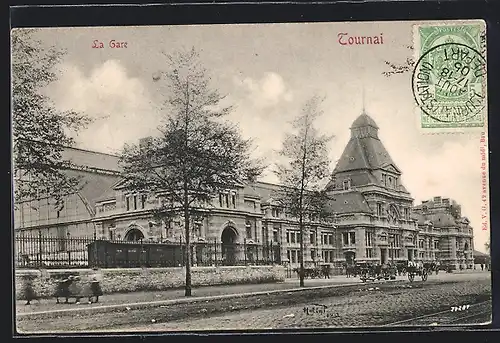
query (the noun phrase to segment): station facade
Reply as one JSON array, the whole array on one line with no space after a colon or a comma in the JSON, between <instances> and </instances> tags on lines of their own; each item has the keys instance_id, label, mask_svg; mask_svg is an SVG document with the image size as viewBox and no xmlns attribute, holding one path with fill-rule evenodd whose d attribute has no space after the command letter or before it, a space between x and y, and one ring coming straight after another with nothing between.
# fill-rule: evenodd
<instances>
[{"instance_id":1,"label":"station facade","mask_svg":"<svg viewBox=\"0 0 500 343\"><path fill-rule=\"evenodd\" d=\"M467 218L463 217L459 205L449 198L435 197L415 207L412 197L401 182L402 172L393 161L378 136L378 125L364 112L352 123L350 139L334 170L327 186L328 200L325 204L329 217L325 220L309 219L304 229L304 259L306 266L328 264L337 269L347 263L362 262L382 263L412 260L435 261L458 268L471 268L473 264L473 231ZM15 227L17 232L38 231L46 235L94 236L98 239L163 242L181 242L185 240L182 218L174 218L167 223L155 220L151 212L160 205L161 198L147 194L129 194L122 188L119 174L118 157L99 153L69 149L67 153L75 155L73 161L82 168L71 172L84 174L85 186L78 194L68 195L65 208L57 211L50 206L50 199L38 199L21 204L15 210ZM258 256L274 254L273 259L294 268L298 266L300 232L296 218L289 218L273 199L274 192L278 190L278 185L261 182L225 190L215 197L203 216L192 220L192 242L214 242L222 244L245 244L249 252ZM43 217L38 209L45 203ZM280 249L268 249L274 246Z\"/></svg>"}]
</instances>

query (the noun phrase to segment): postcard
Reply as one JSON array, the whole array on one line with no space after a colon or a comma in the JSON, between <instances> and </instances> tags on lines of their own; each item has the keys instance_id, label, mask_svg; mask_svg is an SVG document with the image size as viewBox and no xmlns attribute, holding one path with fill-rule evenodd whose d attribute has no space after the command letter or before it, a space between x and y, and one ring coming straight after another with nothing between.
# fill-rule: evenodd
<instances>
[{"instance_id":1,"label":"postcard","mask_svg":"<svg viewBox=\"0 0 500 343\"><path fill-rule=\"evenodd\" d=\"M16 330L20 333L159 332L341 328L397 328L465 326L492 322L490 249L486 27L483 20L411 21L49 28L11 30L15 295Z\"/></svg>"}]
</instances>

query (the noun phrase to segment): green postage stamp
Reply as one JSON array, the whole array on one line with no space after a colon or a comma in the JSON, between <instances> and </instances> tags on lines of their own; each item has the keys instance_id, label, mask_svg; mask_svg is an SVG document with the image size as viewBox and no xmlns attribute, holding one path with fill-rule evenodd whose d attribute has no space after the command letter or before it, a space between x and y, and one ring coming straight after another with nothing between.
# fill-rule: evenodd
<instances>
[{"instance_id":1,"label":"green postage stamp","mask_svg":"<svg viewBox=\"0 0 500 343\"><path fill-rule=\"evenodd\" d=\"M487 117L486 29L485 22L481 20L452 21L418 24L414 25L413 39L415 55L415 64L412 76L412 88L418 111L421 129L452 131L486 127Z\"/></svg>"}]
</instances>

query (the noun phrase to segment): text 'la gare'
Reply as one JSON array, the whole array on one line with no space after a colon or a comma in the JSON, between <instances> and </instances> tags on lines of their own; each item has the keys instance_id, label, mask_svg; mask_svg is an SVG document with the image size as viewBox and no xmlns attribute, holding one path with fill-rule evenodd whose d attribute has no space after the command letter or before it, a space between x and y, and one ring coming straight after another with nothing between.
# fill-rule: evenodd
<instances>
[{"instance_id":1,"label":"text 'la gare'","mask_svg":"<svg viewBox=\"0 0 500 343\"><path fill-rule=\"evenodd\" d=\"M102 42L98 40L94 40L92 44L92 48L103 48L107 47L112 48L127 48L127 42L114 40L110 40L106 45Z\"/></svg>"}]
</instances>

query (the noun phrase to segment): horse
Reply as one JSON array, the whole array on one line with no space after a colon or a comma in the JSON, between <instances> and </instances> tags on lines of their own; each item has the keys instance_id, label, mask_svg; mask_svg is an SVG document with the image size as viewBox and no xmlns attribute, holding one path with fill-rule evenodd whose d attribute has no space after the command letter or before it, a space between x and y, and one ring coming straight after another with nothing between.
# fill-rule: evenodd
<instances>
[{"instance_id":1,"label":"horse","mask_svg":"<svg viewBox=\"0 0 500 343\"><path fill-rule=\"evenodd\" d=\"M429 263L424 263L423 267L429 271L429 273L436 272L436 276L438 273L438 266L436 262L433 262Z\"/></svg>"},{"instance_id":2,"label":"horse","mask_svg":"<svg viewBox=\"0 0 500 343\"><path fill-rule=\"evenodd\" d=\"M373 276L380 277L382 273L382 265L376 264L378 265L375 265L372 269Z\"/></svg>"},{"instance_id":3,"label":"horse","mask_svg":"<svg viewBox=\"0 0 500 343\"><path fill-rule=\"evenodd\" d=\"M396 265L397 273L399 276L406 275L407 271L406 266L408 266L404 263L397 263Z\"/></svg>"},{"instance_id":4,"label":"horse","mask_svg":"<svg viewBox=\"0 0 500 343\"><path fill-rule=\"evenodd\" d=\"M349 265L345 267L346 272L346 276L347 278L354 277L357 275L356 268L357 267L353 265Z\"/></svg>"},{"instance_id":5,"label":"horse","mask_svg":"<svg viewBox=\"0 0 500 343\"><path fill-rule=\"evenodd\" d=\"M329 265L324 265L321 267L320 274L320 275L324 277L325 279L328 278L329 280L331 271Z\"/></svg>"}]
</instances>

